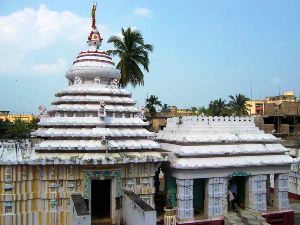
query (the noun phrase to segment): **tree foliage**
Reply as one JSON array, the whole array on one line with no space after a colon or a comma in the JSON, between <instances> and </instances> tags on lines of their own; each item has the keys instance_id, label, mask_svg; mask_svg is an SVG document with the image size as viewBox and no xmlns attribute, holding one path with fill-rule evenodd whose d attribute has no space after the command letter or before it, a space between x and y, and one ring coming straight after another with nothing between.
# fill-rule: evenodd
<instances>
[{"instance_id":1,"label":"tree foliage","mask_svg":"<svg viewBox=\"0 0 300 225\"><path fill-rule=\"evenodd\" d=\"M17 119L12 123L8 121L1 121L0 124L0 138L14 139L18 139L29 138L31 132L37 129L37 124L39 120L36 118L33 119L33 120L29 122L21 120L22 119Z\"/></svg>"},{"instance_id":2,"label":"tree foliage","mask_svg":"<svg viewBox=\"0 0 300 225\"><path fill-rule=\"evenodd\" d=\"M247 101L250 99L248 98L242 94L236 94L235 96L231 95L229 96L230 100L228 104L228 105L231 109L233 114L234 115L238 116L247 115L248 113L246 102Z\"/></svg>"},{"instance_id":3,"label":"tree foliage","mask_svg":"<svg viewBox=\"0 0 300 225\"><path fill-rule=\"evenodd\" d=\"M146 44L141 33L135 30L131 30L131 28L127 28L125 31L122 27L122 37L115 36L109 37L108 43L113 43L115 49L107 51L108 54L113 55L117 55L120 59L116 67L121 71L121 77L119 85L124 88L129 83L134 86L139 85L144 85L144 75L140 67L140 65L149 73L149 52L153 52L153 46L150 44Z\"/></svg>"},{"instance_id":4,"label":"tree foliage","mask_svg":"<svg viewBox=\"0 0 300 225\"><path fill-rule=\"evenodd\" d=\"M170 111L170 106L167 104L163 104L161 110L161 112L166 112Z\"/></svg>"},{"instance_id":5,"label":"tree foliage","mask_svg":"<svg viewBox=\"0 0 300 225\"><path fill-rule=\"evenodd\" d=\"M227 107L226 101L221 98L214 100L209 103L208 111L208 115L213 116L228 116L229 112L229 109Z\"/></svg>"},{"instance_id":6,"label":"tree foliage","mask_svg":"<svg viewBox=\"0 0 300 225\"><path fill-rule=\"evenodd\" d=\"M250 99L248 98L242 94L236 94L235 96L231 95L229 97L229 103L225 103L227 101L221 98L210 101L209 105L207 108L203 107L204 106L198 108L196 107L192 107L191 109L193 114L196 115L217 116L239 116L248 115L248 109L247 111L248 105L245 103Z\"/></svg>"},{"instance_id":7,"label":"tree foliage","mask_svg":"<svg viewBox=\"0 0 300 225\"><path fill-rule=\"evenodd\" d=\"M161 101L158 100L158 97L154 96L156 95L151 95L150 97L146 99L146 103L145 108L147 108L149 111L151 118L155 117L156 115L156 107L158 106L162 107L162 105Z\"/></svg>"},{"instance_id":8,"label":"tree foliage","mask_svg":"<svg viewBox=\"0 0 300 225\"><path fill-rule=\"evenodd\" d=\"M208 109L203 106L202 106L198 108L197 107L193 107L191 108L193 115L198 115L196 116L203 115L208 115Z\"/></svg>"}]
</instances>

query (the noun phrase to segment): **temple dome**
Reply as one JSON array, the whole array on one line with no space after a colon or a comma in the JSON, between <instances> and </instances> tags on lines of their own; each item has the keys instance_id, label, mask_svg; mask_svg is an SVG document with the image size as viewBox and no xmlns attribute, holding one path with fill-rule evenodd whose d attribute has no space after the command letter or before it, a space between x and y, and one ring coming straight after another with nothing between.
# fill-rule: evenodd
<instances>
[{"instance_id":1,"label":"temple dome","mask_svg":"<svg viewBox=\"0 0 300 225\"><path fill-rule=\"evenodd\" d=\"M101 78L105 80L110 79L120 79L120 71L115 68L115 65L111 57L107 53L99 51L96 49L94 50L81 51L74 61L71 69L67 71L66 76L70 82L74 82L75 77L80 77L86 80L93 79L97 77Z\"/></svg>"},{"instance_id":2,"label":"temple dome","mask_svg":"<svg viewBox=\"0 0 300 225\"><path fill-rule=\"evenodd\" d=\"M87 43L89 47L89 50L81 51L73 62L73 66L68 70L66 74L66 78L68 79L71 84L75 82L76 77L80 77L83 83L88 83L98 77L102 84L103 83L108 84L110 79L115 79L119 80L121 75L120 76L120 71L115 68L115 65L111 57L107 53L102 51L98 51L101 45L103 39L100 33L95 25L92 25L92 29L88 37Z\"/></svg>"}]
</instances>

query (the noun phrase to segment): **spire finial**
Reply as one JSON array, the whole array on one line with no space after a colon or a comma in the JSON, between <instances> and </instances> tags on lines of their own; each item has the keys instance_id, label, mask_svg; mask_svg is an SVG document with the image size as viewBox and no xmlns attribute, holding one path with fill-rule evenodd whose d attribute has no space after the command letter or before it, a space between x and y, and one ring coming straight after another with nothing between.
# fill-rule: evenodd
<instances>
[{"instance_id":1,"label":"spire finial","mask_svg":"<svg viewBox=\"0 0 300 225\"><path fill-rule=\"evenodd\" d=\"M93 3L92 10L91 9L92 23L92 32L91 30L89 37L88 35L88 40L87 42L90 47L90 49L95 50L97 50L101 45L102 40L103 40L98 30L97 31L96 22L96 14L97 4Z\"/></svg>"},{"instance_id":2,"label":"spire finial","mask_svg":"<svg viewBox=\"0 0 300 225\"><path fill-rule=\"evenodd\" d=\"M92 23L92 28L94 29L98 28L96 26L96 16L97 2L96 4L94 3L93 2L92 11L91 9Z\"/></svg>"}]
</instances>

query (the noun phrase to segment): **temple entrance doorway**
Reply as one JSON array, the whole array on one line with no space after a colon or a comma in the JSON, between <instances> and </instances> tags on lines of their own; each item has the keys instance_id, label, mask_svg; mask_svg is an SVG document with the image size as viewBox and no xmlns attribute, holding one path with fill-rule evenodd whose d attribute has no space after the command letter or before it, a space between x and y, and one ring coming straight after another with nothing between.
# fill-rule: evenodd
<instances>
[{"instance_id":1,"label":"temple entrance doorway","mask_svg":"<svg viewBox=\"0 0 300 225\"><path fill-rule=\"evenodd\" d=\"M111 220L111 179L106 179L104 180L91 180L91 214L92 224L110 224Z\"/></svg>"},{"instance_id":2,"label":"temple entrance doorway","mask_svg":"<svg viewBox=\"0 0 300 225\"><path fill-rule=\"evenodd\" d=\"M246 187L247 178L249 177L245 176L235 176L231 178L233 179L229 179L228 190L230 190L234 196L234 198L233 203L237 203L236 204L237 206L241 208L245 208ZM235 208L234 204L233 205L233 209Z\"/></svg>"},{"instance_id":3,"label":"temple entrance doorway","mask_svg":"<svg viewBox=\"0 0 300 225\"><path fill-rule=\"evenodd\" d=\"M167 181L165 180L170 178L166 178L164 173L161 167L159 167L155 174L154 180L155 192L154 201L157 214L158 218L164 215L164 207L166 207L167 193L166 182L168 182L168 179Z\"/></svg>"},{"instance_id":4,"label":"temple entrance doorway","mask_svg":"<svg viewBox=\"0 0 300 225\"><path fill-rule=\"evenodd\" d=\"M205 191L206 181L208 179L194 179L193 188L193 198L194 216L195 220L207 219L207 212L205 212L205 195L206 189Z\"/></svg>"}]
</instances>

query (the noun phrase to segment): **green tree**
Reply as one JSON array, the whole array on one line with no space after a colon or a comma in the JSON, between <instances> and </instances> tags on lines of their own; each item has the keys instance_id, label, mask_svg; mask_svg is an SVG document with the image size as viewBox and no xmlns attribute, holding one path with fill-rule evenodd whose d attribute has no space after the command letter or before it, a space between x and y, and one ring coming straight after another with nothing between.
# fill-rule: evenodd
<instances>
[{"instance_id":1,"label":"green tree","mask_svg":"<svg viewBox=\"0 0 300 225\"><path fill-rule=\"evenodd\" d=\"M218 99L214 100L212 100L209 104L208 110L207 114L211 116L226 116L230 115L230 112L228 108L227 107L226 101L221 98Z\"/></svg>"},{"instance_id":2,"label":"green tree","mask_svg":"<svg viewBox=\"0 0 300 225\"><path fill-rule=\"evenodd\" d=\"M156 115L156 106L158 106L162 107L162 105L161 101L158 100L158 97L154 96L156 95L151 95L150 97L146 99L146 104L145 109L146 107L149 111L151 118L155 117Z\"/></svg>"},{"instance_id":3,"label":"green tree","mask_svg":"<svg viewBox=\"0 0 300 225\"><path fill-rule=\"evenodd\" d=\"M238 116L247 115L250 113L248 113L246 101L247 101L250 99L248 98L242 94L236 94L235 96L231 95L229 96L230 100L228 104L232 112L232 114Z\"/></svg>"},{"instance_id":4,"label":"green tree","mask_svg":"<svg viewBox=\"0 0 300 225\"><path fill-rule=\"evenodd\" d=\"M10 124L8 128L6 133L6 137L9 138L19 139L26 138L30 137L30 133L32 130L29 122L24 121L20 119L16 119L13 123Z\"/></svg>"},{"instance_id":5,"label":"green tree","mask_svg":"<svg viewBox=\"0 0 300 225\"><path fill-rule=\"evenodd\" d=\"M0 120L0 138L5 138L7 133L7 131L11 123L7 120L8 121L4 121Z\"/></svg>"},{"instance_id":6,"label":"green tree","mask_svg":"<svg viewBox=\"0 0 300 225\"><path fill-rule=\"evenodd\" d=\"M167 104L163 104L162 107L161 112L166 112L170 111L170 106Z\"/></svg>"},{"instance_id":7,"label":"green tree","mask_svg":"<svg viewBox=\"0 0 300 225\"><path fill-rule=\"evenodd\" d=\"M38 129L38 122L40 121L39 118L35 117L32 117L34 118L29 122L30 130L33 131Z\"/></svg>"},{"instance_id":8,"label":"green tree","mask_svg":"<svg viewBox=\"0 0 300 225\"><path fill-rule=\"evenodd\" d=\"M0 137L3 138L18 139L29 138L30 137L30 133L38 128L37 122L38 124L39 120L38 118L33 118L33 120L29 122L21 120L22 119L16 119L13 123L9 122L4 123L0 123L0 126L4 132L1 132L1 133ZM5 127L5 131L4 129Z\"/></svg>"},{"instance_id":9,"label":"green tree","mask_svg":"<svg viewBox=\"0 0 300 225\"><path fill-rule=\"evenodd\" d=\"M203 115L208 115L208 109L203 106L202 106L198 108L197 107L193 107L191 108L193 115L198 115L196 116Z\"/></svg>"},{"instance_id":10,"label":"green tree","mask_svg":"<svg viewBox=\"0 0 300 225\"><path fill-rule=\"evenodd\" d=\"M129 83L134 86L139 85L144 85L144 75L142 71L139 66L142 65L143 69L149 72L149 60L148 53L153 51L153 46L150 44L146 44L140 32L127 28L125 31L122 27L122 36L121 38L117 36L113 36L109 38L108 43L113 43L115 49L107 51L108 54L113 55L117 55L120 59L116 67L121 71L121 77L119 85L122 87L124 87Z\"/></svg>"}]
</instances>

